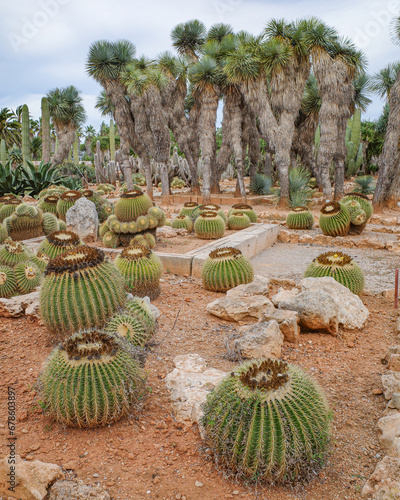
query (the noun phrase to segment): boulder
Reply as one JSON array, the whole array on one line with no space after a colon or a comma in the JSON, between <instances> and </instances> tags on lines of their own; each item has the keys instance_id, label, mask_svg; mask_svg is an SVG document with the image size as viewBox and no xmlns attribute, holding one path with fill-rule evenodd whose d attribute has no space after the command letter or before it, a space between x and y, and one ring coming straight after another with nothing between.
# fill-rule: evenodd
<instances>
[{"instance_id":1,"label":"boulder","mask_svg":"<svg viewBox=\"0 0 400 500\"><path fill-rule=\"evenodd\" d=\"M253 295L255 296L243 297L227 297L219 298L207 305L206 310L211 314L227 321L241 321L253 318L260 319L264 313L270 313L275 309L271 301L263 295Z\"/></svg>"},{"instance_id":2,"label":"boulder","mask_svg":"<svg viewBox=\"0 0 400 500\"><path fill-rule=\"evenodd\" d=\"M335 238L323 234L319 234L314 237L314 242L312 242L316 245L330 246L335 244Z\"/></svg>"},{"instance_id":3,"label":"boulder","mask_svg":"<svg viewBox=\"0 0 400 500\"><path fill-rule=\"evenodd\" d=\"M202 406L206 399L207 395L228 373L211 368L207 368L205 360L197 354L177 355L173 360L176 368L165 377L166 387L170 390L176 419L181 422L187 421L198 424L203 414Z\"/></svg>"},{"instance_id":4,"label":"boulder","mask_svg":"<svg viewBox=\"0 0 400 500\"><path fill-rule=\"evenodd\" d=\"M19 455L15 455L15 464L9 464L9 455L0 461L0 495L6 498L10 496L27 500L41 500L45 498L47 494L47 488L58 479L64 477L62 470L58 465L42 462L38 460L27 461L22 459ZM8 488L15 486L10 482L14 480L16 485L11 492ZM15 479L11 474L15 472Z\"/></svg>"},{"instance_id":5,"label":"boulder","mask_svg":"<svg viewBox=\"0 0 400 500\"><path fill-rule=\"evenodd\" d=\"M284 337L280 330L278 323L274 320L262 322L253 325L241 327L239 331L243 336L236 340L234 342L233 346L234 352L238 353L242 358L249 359L257 359L262 357L277 358L281 358L281 350L283 343Z\"/></svg>"},{"instance_id":6,"label":"boulder","mask_svg":"<svg viewBox=\"0 0 400 500\"><path fill-rule=\"evenodd\" d=\"M270 314L264 314L260 321L267 321L274 320L278 323L280 330L284 337L284 340L291 343L298 343L300 334L299 321L299 314L295 311L277 309Z\"/></svg>"},{"instance_id":7,"label":"boulder","mask_svg":"<svg viewBox=\"0 0 400 500\"><path fill-rule=\"evenodd\" d=\"M338 332L338 318L339 308L331 296L323 290L311 290L304 291L292 298L279 303L279 308L285 310L296 311L299 315L299 320L300 326L310 330L324 330L331 334L336 336Z\"/></svg>"},{"instance_id":8,"label":"boulder","mask_svg":"<svg viewBox=\"0 0 400 500\"><path fill-rule=\"evenodd\" d=\"M319 290L328 293L338 307L338 318L339 324L348 329L359 329L364 327L369 316L369 312L359 297L351 292L348 288L344 286L331 277L323 277L321 278L305 278L300 282L301 290L303 291L315 291Z\"/></svg>"},{"instance_id":9,"label":"boulder","mask_svg":"<svg viewBox=\"0 0 400 500\"><path fill-rule=\"evenodd\" d=\"M299 243L304 244L312 244L313 242L313 237L311 235L307 234L303 234L299 236Z\"/></svg>"},{"instance_id":10,"label":"boulder","mask_svg":"<svg viewBox=\"0 0 400 500\"><path fill-rule=\"evenodd\" d=\"M277 307L279 306L279 302L287 300L297 295L300 291L298 288L294 288L290 290L285 289L281 287L280 287L277 292L271 299L272 303Z\"/></svg>"},{"instance_id":11,"label":"boulder","mask_svg":"<svg viewBox=\"0 0 400 500\"><path fill-rule=\"evenodd\" d=\"M374 472L364 486L362 492L362 496L365 497L372 496L372 500L394 500L400 498L400 458L385 456L377 465Z\"/></svg>"},{"instance_id":12,"label":"boulder","mask_svg":"<svg viewBox=\"0 0 400 500\"><path fill-rule=\"evenodd\" d=\"M400 372L400 354L391 354L389 358L388 365L388 369L393 371Z\"/></svg>"},{"instance_id":13,"label":"boulder","mask_svg":"<svg viewBox=\"0 0 400 500\"><path fill-rule=\"evenodd\" d=\"M363 238L356 241L356 246L359 248L384 249L386 244L382 242L375 238Z\"/></svg>"},{"instance_id":14,"label":"boulder","mask_svg":"<svg viewBox=\"0 0 400 500\"><path fill-rule=\"evenodd\" d=\"M388 451L392 448L395 439L400 437L400 415L399 411L379 419L377 424L379 431L379 441L382 446Z\"/></svg>"},{"instance_id":15,"label":"boulder","mask_svg":"<svg viewBox=\"0 0 400 500\"><path fill-rule=\"evenodd\" d=\"M381 378L384 394L385 400L390 400L394 393L400 392L400 372L395 372L389 370L383 374Z\"/></svg>"},{"instance_id":16,"label":"boulder","mask_svg":"<svg viewBox=\"0 0 400 500\"><path fill-rule=\"evenodd\" d=\"M256 275L251 283L239 285L231 289L226 292L226 297L243 297L257 295L267 295L269 288L269 279L262 276Z\"/></svg>"},{"instance_id":17,"label":"boulder","mask_svg":"<svg viewBox=\"0 0 400 500\"><path fill-rule=\"evenodd\" d=\"M61 480L63 481L58 481L50 488L49 493L48 500L110 500L111 498L108 492L99 486L94 486L86 485L80 482L69 480Z\"/></svg>"},{"instance_id":18,"label":"boulder","mask_svg":"<svg viewBox=\"0 0 400 500\"><path fill-rule=\"evenodd\" d=\"M68 230L75 232L82 238L92 237L96 241L98 230L99 220L95 204L91 201L84 197L82 197L66 212L66 223Z\"/></svg>"},{"instance_id":19,"label":"boulder","mask_svg":"<svg viewBox=\"0 0 400 500\"><path fill-rule=\"evenodd\" d=\"M21 316L25 314L32 317L39 318L39 298L40 292L38 291L31 292L33 293L22 295L16 296L9 299L1 298L0 301L0 317L17 317Z\"/></svg>"},{"instance_id":20,"label":"boulder","mask_svg":"<svg viewBox=\"0 0 400 500\"><path fill-rule=\"evenodd\" d=\"M281 229L278 236L278 240L279 242L288 243L290 240L291 235L290 231L283 229Z\"/></svg>"}]
</instances>

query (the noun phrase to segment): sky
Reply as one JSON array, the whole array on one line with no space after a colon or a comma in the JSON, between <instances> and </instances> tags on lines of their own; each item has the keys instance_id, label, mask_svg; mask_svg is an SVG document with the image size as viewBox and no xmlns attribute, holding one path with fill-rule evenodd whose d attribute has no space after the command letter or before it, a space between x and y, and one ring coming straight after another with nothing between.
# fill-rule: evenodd
<instances>
[{"instance_id":1,"label":"sky","mask_svg":"<svg viewBox=\"0 0 400 500\"><path fill-rule=\"evenodd\" d=\"M51 88L75 85L81 92L88 119L85 125L92 125L97 129L103 119L94 106L101 87L85 73L85 64L90 44L97 40L104 39L110 40L127 39L135 44L138 56L143 55L154 57L166 50L171 50L170 32L177 24L192 19L200 19L207 27L220 22L231 24L235 31L245 30L255 34L261 33L267 22L274 18L284 18L289 21L314 15L336 28L340 34L351 39L366 55L368 62L367 74L374 74L391 62L400 60L400 47L393 44L389 34L391 20L400 14L400 0L299 0L196 0L15 0L2 3L2 28L0 34L0 107L8 107L13 109L22 104L27 104L31 114L37 120L40 116L40 100ZM374 100L362 118L372 120L379 117L384 103L375 96L369 96Z\"/></svg>"}]
</instances>

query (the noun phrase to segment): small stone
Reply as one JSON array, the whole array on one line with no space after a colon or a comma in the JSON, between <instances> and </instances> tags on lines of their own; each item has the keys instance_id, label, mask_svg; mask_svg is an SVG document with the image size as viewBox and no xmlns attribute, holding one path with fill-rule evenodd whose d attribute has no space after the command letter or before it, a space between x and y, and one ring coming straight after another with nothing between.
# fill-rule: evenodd
<instances>
[{"instance_id":1,"label":"small stone","mask_svg":"<svg viewBox=\"0 0 400 500\"><path fill-rule=\"evenodd\" d=\"M203 483L199 482L201 481L196 480L195 485L197 487L203 487Z\"/></svg>"},{"instance_id":2,"label":"small stone","mask_svg":"<svg viewBox=\"0 0 400 500\"><path fill-rule=\"evenodd\" d=\"M231 493L234 495L239 495L239 491L237 490L235 490Z\"/></svg>"},{"instance_id":3,"label":"small stone","mask_svg":"<svg viewBox=\"0 0 400 500\"><path fill-rule=\"evenodd\" d=\"M157 484L160 480L159 476L156 476L153 480L153 484Z\"/></svg>"},{"instance_id":4,"label":"small stone","mask_svg":"<svg viewBox=\"0 0 400 500\"><path fill-rule=\"evenodd\" d=\"M372 394L375 395L379 395L383 394L383 391L380 389L376 388L372 390Z\"/></svg>"}]
</instances>

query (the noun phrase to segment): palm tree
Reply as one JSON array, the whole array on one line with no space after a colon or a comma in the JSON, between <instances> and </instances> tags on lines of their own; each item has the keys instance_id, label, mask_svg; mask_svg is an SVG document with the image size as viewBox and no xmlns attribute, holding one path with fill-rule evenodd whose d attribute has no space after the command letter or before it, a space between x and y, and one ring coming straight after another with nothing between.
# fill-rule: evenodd
<instances>
[{"instance_id":1,"label":"palm tree","mask_svg":"<svg viewBox=\"0 0 400 500\"><path fill-rule=\"evenodd\" d=\"M180 55L186 55L193 61L197 61L199 57L199 52L202 46L204 45L206 37L206 27L200 20L191 20L184 23L178 24L171 32L171 38L173 42L173 46Z\"/></svg>"},{"instance_id":2,"label":"palm tree","mask_svg":"<svg viewBox=\"0 0 400 500\"><path fill-rule=\"evenodd\" d=\"M396 206L400 191L400 165L399 150L400 128L400 71L398 71L395 81L386 93L388 94L389 114L384 146L379 161L379 175L377 185L374 194L373 203L378 210L385 206L392 207ZM394 43L400 45L400 16L394 19L392 27L392 35Z\"/></svg>"},{"instance_id":3,"label":"palm tree","mask_svg":"<svg viewBox=\"0 0 400 500\"><path fill-rule=\"evenodd\" d=\"M395 62L389 64L384 68L377 73L370 77L370 85L369 87L371 91L376 94L380 97L388 100L390 96L390 91L394 84L397 78L398 74L400 70L400 62Z\"/></svg>"},{"instance_id":4,"label":"palm tree","mask_svg":"<svg viewBox=\"0 0 400 500\"><path fill-rule=\"evenodd\" d=\"M114 114L115 108L112 103L111 99L107 95L105 90L102 90L98 96L96 100L95 108L99 110L102 116L105 116L110 118L114 118Z\"/></svg>"},{"instance_id":5,"label":"palm tree","mask_svg":"<svg viewBox=\"0 0 400 500\"><path fill-rule=\"evenodd\" d=\"M16 114L10 109L5 107L0 109L0 140L4 139L8 149L15 143L20 144L21 140L21 125L17 118Z\"/></svg>"},{"instance_id":6,"label":"palm tree","mask_svg":"<svg viewBox=\"0 0 400 500\"><path fill-rule=\"evenodd\" d=\"M86 126L85 130L84 130L86 154L89 156L92 154L92 140L94 136L95 138L96 132L96 131L92 125L88 125L90 126Z\"/></svg>"}]
</instances>

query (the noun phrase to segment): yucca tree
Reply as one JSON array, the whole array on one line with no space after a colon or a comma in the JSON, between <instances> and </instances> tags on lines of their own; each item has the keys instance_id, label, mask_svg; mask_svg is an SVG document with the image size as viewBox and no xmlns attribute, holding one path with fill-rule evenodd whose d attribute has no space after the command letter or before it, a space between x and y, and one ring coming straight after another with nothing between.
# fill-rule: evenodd
<instances>
[{"instance_id":1,"label":"yucca tree","mask_svg":"<svg viewBox=\"0 0 400 500\"><path fill-rule=\"evenodd\" d=\"M79 91L72 85L65 88L56 88L49 91L46 96L48 101L49 112L56 131L58 142L58 147L57 151L52 158L52 162L56 164L61 164L68 156L71 147L75 139L76 132L86 119L86 114L82 102L82 98Z\"/></svg>"},{"instance_id":2,"label":"yucca tree","mask_svg":"<svg viewBox=\"0 0 400 500\"><path fill-rule=\"evenodd\" d=\"M383 149L379 161L379 175L373 201L376 209L381 210L384 206L393 207L397 206L397 202L400 194L400 165L399 150L400 128L400 71L398 71L395 81L387 93L388 94L389 114L388 121ZM392 39L395 44L400 45L400 17L393 19L392 30Z\"/></svg>"},{"instance_id":3,"label":"yucca tree","mask_svg":"<svg viewBox=\"0 0 400 500\"><path fill-rule=\"evenodd\" d=\"M200 50L206 40L207 31L205 25L199 20L195 19L179 24L172 29L171 33L172 45L180 55L186 56L193 61L198 61Z\"/></svg>"},{"instance_id":4,"label":"yucca tree","mask_svg":"<svg viewBox=\"0 0 400 500\"><path fill-rule=\"evenodd\" d=\"M96 101L95 108L99 110L101 115L105 117L114 118L115 107L114 106L110 98L107 94L105 90L102 90L98 96L97 95Z\"/></svg>"},{"instance_id":5,"label":"yucca tree","mask_svg":"<svg viewBox=\"0 0 400 500\"><path fill-rule=\"evenodd\" d=\"M94 136L95 138L96 132L95 128L91 125L85 127L84 131L85 141L85 145L86 153L89 157L92 153L92 140Z\"/></svg>"},{"instance_id":6,"label":"yucca tree","mask_svg":"<svg viewBox=\"0 0 400 500\"><path fill-rule=\"evenodd\" d=\"M7 148L11 148L14 143L20 144L21 140L21 124L18 120L16 114L9 108L5 107L0 109L0 140L3 139L5 140Z\"/></svg>"},{"instance_id":7,"label":"yucca tree","mask_svg":"<svg viewBox=\"0 0 400 500\"><path fill-rule=\"evenodd\" d=\"M295 128L295 121L300 109L302 97L305 85L310 72L310 59L305 34L308 26L306 21L300 21L293 23L288 23L284 20L272 20L267 24L262 37L243 36L239 47L228 55L225 66L225 72L230 82L240 84L242 92L247 103L257 117L261 133L266 137L269 145L275 156L275 163L278 170L281 183L281 204L286 204L289 196L289 182L288 173L290 162L290 154Z\"/></svg>"},{"instance_id":8,"label":"yucca tree","mask_svg":"<svg viewBox=\"0 0 400 500\"><path fill-rule=\"evenodd\" d=\"M398 75L400 70L400 62L395 62L389 64L384 68L370 77L370 83L369 85L370 91L382 98L386 99L388 101L390 97L390 93L391 89L396 81Z\"/></svg>"}]
</instances>

